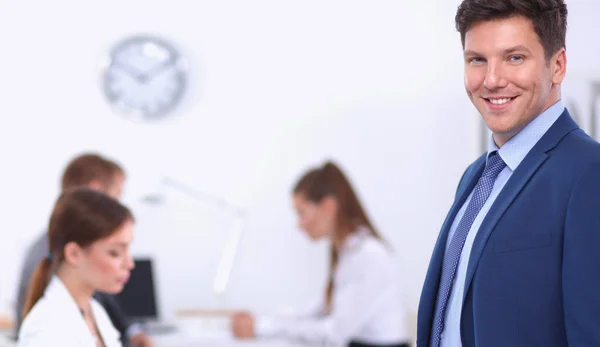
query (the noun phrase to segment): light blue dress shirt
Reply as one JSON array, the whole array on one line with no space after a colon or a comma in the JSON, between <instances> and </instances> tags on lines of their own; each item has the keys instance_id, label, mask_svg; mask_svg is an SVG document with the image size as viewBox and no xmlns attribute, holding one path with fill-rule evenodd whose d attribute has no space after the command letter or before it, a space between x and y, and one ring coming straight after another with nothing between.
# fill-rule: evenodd
<instances>
[{"instance_id":1,"label":"light blue dress shirt","mask_svg":"<svg viewBox=\"0 0 600 347\"><path fill-rule=\"evenodd\" d=\"M476 235L491 206L513 173L528 153L560 116L565 108L560 100L545 111L533 120L522 130L499 149L491 137L489 146L488 154L496 150L507 165L496 178L492 192L478 214L471 227L463 247L446 311L444 330L441 341L441 347L461 347L460 325L464 288L468 263L473 243ZM472 191L456 216L451 227L446 245L448 246L471 199Z\"/></svg>"}]
</instances>

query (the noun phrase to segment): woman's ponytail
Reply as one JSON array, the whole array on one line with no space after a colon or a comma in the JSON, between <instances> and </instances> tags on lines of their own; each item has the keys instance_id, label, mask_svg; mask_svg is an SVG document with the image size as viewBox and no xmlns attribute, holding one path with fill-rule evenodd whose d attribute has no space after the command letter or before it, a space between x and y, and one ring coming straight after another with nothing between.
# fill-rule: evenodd
<instances>
[{"instance_id":1,"label":"woman's ponytail","mask_svg":"<svg viewBox=\"0 0 600 347\"><path fill-rule=\"evenodd\" d=\"M29 288L26 297L25 304L23 310L23 318L30 312L33 307L42 296L48 284L51 275L52 267L52 261L49 257L45 257L37 266L31 278L28 288Z\"/></svg>"}]
</instances>

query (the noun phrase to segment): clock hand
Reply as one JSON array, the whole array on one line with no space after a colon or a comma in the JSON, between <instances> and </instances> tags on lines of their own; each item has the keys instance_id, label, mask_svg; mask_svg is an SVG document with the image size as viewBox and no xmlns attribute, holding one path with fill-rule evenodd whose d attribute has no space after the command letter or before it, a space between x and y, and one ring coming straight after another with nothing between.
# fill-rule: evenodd
<instances>
[{"instance_id":1,"label":"clock hand","mask_svg":"<svg viewBox=\"0 0 600 347\"><path fill-rule=\"evenodd\" d=\"M142 81L144 78L144 74L140 72L136 69L132 68L129 66L119 63L114 63L114 66L125 72L140 82L144 82Z\"/></svg>"},{"instance_id":2,"label":"clock hand","mask_svg":"<svg viewBox=\"0 0 600 347\"><path fill-rule=\"evenodd\" d=\"M149 71L143 74L142 73L141 80L144 84L145 83L152 77L153 77L157 74L170 67L171 67L174 62L174 58L171 58L166 61L153 68Z\"/></svg>"}]
</instances>

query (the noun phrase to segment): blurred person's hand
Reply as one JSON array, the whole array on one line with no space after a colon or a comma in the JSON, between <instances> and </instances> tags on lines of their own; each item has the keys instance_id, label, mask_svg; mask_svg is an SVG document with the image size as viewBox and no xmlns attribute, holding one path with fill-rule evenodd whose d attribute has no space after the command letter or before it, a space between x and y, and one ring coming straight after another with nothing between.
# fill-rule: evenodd
<instances>
[{"instance_id":1,"label":"blurred person's hand","mask_svg":"<svg viewBox=\"0 0 600 347\"><path fill-rule=\"evenodd\" d=\"M151 340L149 336L145 334L140 332L132 336L129 340L129 342L132 347L154 347L154 345Z\"/></svg>"},{"instance_id":2,"label":"blurred person's hand","mask_svg":"<svg viewBox=\"0 0 600 347\"><path fill-rule=\"evenodd\" d=\"M255 319L253 315L248 312L237 312L232 315L231 320L231 326L233 334L236 338L244 339L255 338Z\"/></svg>"}]
</instances>

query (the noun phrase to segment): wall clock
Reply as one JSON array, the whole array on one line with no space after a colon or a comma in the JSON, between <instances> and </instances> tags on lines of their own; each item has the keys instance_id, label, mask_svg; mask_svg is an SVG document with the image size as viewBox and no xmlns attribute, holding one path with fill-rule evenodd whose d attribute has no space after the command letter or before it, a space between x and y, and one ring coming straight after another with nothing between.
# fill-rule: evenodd
<instances>
[{"instance_id":1,"label":"wall clock","mask_svg":"<svg viewBox=\"0 0 600 347\"><path fill-rule=\"evenodd\" d=\"M187 61L173 45L166 40L157 37L140 35L127 38L117 43L110 51L103 72L102 84L105 97L117 112L133 120L144 121L162 118L172 112L181 100L186 89L188 77L188 71Z\"/></svg>"}]
</instances>

